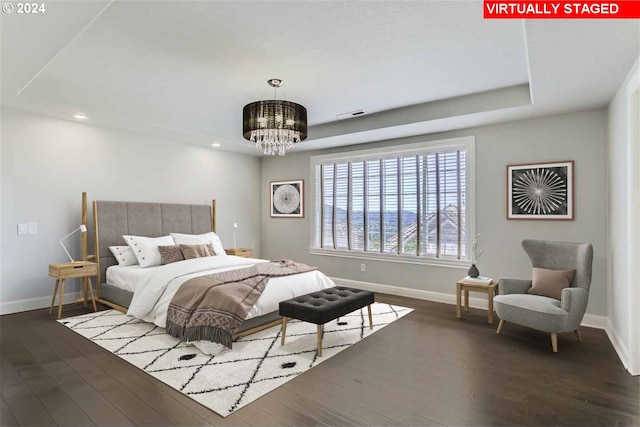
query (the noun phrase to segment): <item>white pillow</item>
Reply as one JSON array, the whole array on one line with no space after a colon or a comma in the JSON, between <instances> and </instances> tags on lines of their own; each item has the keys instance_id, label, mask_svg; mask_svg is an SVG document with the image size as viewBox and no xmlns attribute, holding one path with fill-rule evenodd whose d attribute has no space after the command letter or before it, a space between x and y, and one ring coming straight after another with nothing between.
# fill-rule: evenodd
<instances>
[{"instance_id":1,"label":"white pillow","mask_svg":"<svg viewBox=\"0 0 640 427\"><path fill-rule=\"evenodd\" d=\"M205 244L212 244L214 251L217 256L225 256L226 254L220 239L214 232L204 233L205 234L195 235L189 234L171 233L171 236L174 240L176 244L194 245Z\"/></svg>"},{"instance_id":2,"label":"white pillow","mask_svg":"<svg viewBox=\"0 0 640 427\"><path fill-rule=\"evenodd\" d=\"M154 238L127 235L123 235L124 239L133 250L138 262L142 268L153 266L161 265L162 261L162 257L158 249L158 246L170 246L176 244L171 236L166 236Z\"/></svg>"},{"instance_id":3,"label":"white pillow","mask_svg":"<svg viewBox=\"0 0 640 427\"><path fill-rule=\"evenodd\" d=\"M127 266L134 265L138 264L138 261L133 250L128 246L109 246L110 250L118 262L119 266Z\"/></svg>"}]
</instances>

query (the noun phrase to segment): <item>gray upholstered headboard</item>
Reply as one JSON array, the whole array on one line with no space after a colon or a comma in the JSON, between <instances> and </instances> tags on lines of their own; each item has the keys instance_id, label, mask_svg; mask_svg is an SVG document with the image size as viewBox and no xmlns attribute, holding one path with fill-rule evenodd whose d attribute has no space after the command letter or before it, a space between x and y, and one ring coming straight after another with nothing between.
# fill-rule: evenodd
<instances>
[{"instance_id":1,"label":"gray upholstered headboard","mask_svg":"<svg viewBox=\"0 0 640 427\"><path fill-rule=\"evenodd\" d=\"M109 246L126 245L122 235L134 235L150 237L157 237L166 235L170 233L201 234L215 230L215 199L211 206L202 205L101 201L94 201L93 206L94 211L95 243L95 254L99 267L97 280L98 286L106 281L106 268L118 263L108 248Z\"/></svg>"}]
</instances>

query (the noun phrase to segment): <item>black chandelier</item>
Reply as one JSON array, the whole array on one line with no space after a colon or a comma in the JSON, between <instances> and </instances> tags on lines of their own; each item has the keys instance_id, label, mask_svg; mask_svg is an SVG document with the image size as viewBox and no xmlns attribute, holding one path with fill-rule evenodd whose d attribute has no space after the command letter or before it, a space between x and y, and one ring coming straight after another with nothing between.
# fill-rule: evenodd
<instances>
[{"instance_id":1,"label":"black chandelier","mask_svg":"<svg viewBox=\"0 0 640 427\"><path fill-rule=\"evenodd\" d=\"M273 99L253 102L243 107L243 134L244 138L256 144L256 148L263 150L265 155L277 155L284 156L287 151L294 148L294 144L307 139L307 111L305 107L299 104L289 101ZM279 79L269 79L268 84L276 90L283 85L283 81Z\"/></svg>"}]
</instances>

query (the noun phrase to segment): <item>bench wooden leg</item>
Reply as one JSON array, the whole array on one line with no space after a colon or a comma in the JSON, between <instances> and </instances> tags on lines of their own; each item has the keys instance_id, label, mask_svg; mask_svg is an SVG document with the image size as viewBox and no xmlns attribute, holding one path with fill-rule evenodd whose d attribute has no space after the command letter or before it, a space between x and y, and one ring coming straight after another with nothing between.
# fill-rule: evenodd
<instances>
[{"instance_id":1,"label":"bench wooden leg","mask_svg":"<svg viewBox=\"0 0 640 427\"><path fill-rule=\"evenodd\" d=\"M374 328L373 327L372 314L371 308L371 305L368 305L368 314L370 329Z\"/></svg>"},{"instance_id":2,"label":"bench wooden leg","mask_svg":"<svg viewBox=\"0 0 640 427\"><path fill-rule=\"evenodd\" d=\"M286 331L287 319L288 318L283 316L282 321L282 332L281 341L281 345L284 345L285 343Z\"/></svg>"},{"instance_id":3,"label":"bench wooden leg","mask_svg":"<svg viewBox=\"0 0 640 427\"><path fill-rule=\"evenodd\" d=\"M317 349L318 357L322 357L322 345L323 335L322 326L324 325L318 324L317 327Z\"/></svg>"}]
</instances>

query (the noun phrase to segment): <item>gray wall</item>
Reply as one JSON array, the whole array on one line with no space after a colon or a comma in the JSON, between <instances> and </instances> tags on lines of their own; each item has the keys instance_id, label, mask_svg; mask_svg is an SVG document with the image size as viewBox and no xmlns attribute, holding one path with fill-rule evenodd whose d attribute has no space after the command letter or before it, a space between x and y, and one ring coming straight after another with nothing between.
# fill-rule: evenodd
<instances>
[{"instance_id":1,"label":"gray wall","mask_svg":"<svg viewBox=\"0 0 640 427\"><path fill-rule=\"evenodd\" d=\"M598 110L414 137L321 151L310 151L288 154L283 158L263 158L262 163L262 240L262 256L269 259L289 258L315 265L333 277L453 294L455 281L466 276L466 269L417 265L313 255L309 255L312 190L306 185L305 208L306 214L304 219L269 218L269 181L304 178L307 185L310 178L309 158L313 155L433 140L472 135L476 136L476 230L483 235L478 248L485 251L477 264L482 275L494 277L530 277L530 262L520 246L521 239L532 238L568 241L591 242L594 246L593 278L588 313L598 315L606 315L605 280L605 248L607 200L605 141L607 115L605 110ZM575 160L575 221L507 221L506 216L506 165L513 164L561 160ZM360 263L366 263L366 272L360 272Z\"/></svg>"},{"instance_id":2,"label":"gray wall","mask_svg":"<svg viewBox=\"0 0 640 427\"><path fill-rule=\"evenodd\" d=\"M640 287L637 282L640 272L640 222L637 217L640 206L640 121L639 66L637 61L626 80L610 104L608 120L609 129L607 150L608 160L608 188L609 194L608 243L608 315L610 322L609 333L611 340L626 368L635 375L640 374L640 314L637 309L640 298Z\"/></svg>"},{"instance_id":3,"label":"gray wall","mask_svg":"<svg viewBox=\"0 0 640 427\"><path fill-rule=\"evenodd\" d=\"M81 191L87 191L89 200L149 201L156 202L209 204L212 198L217 200L217 230L226 248L233 245L233 221L238 223L237 240L238 246L253 247L259 256L260 236L260 159L213 149L169 142L157 138L19 112L3 108L1 136L1 260L0 311L4 313L48 306L53 288L53 279L48 277L48 263L68 261L58 240L79 225L81 213ZM38 235L17 236L18 222L38 222ZM75 253L79 256L79 235L75 235ZM76 283L67 288L70 295L79 289ZM74 246L71 238L69 245Z\"/></svg>"}]
</instances>

